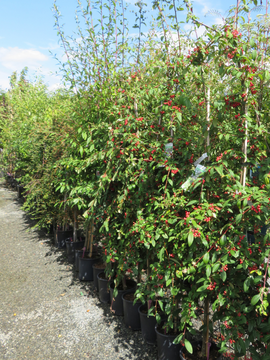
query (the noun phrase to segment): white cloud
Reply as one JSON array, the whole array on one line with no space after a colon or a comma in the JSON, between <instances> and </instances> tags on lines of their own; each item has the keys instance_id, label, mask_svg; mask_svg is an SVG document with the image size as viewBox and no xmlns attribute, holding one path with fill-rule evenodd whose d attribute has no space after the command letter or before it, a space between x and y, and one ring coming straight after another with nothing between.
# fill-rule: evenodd
<instances>
[{"instance_id":1,"label":"white cloud","mask_svg":"<svg viewBox=\"0 0 270 360\"><path fill-rule=\"evenodd\" d=\"M8 48L0 47L0 65L12 71L24 68L26 66L31 69L38 67L42 63L50 59L46 55L35 49L23 49L16 47L10 47Z\"/></svg>"},{"instance_id":2,"label":"white cloud","mask_svg":"<svg viewBox=\"0 0 270 360\"><path fill-rule=\"evenodd\" d=\"M53 91L63 88L65 88L63 84L59 83L57 83L50 85L48 88L48 90L53 92Z\"/></svg>"},{"instance_id":3,"label":"white cloud","mask_svg":"<svg viewBox=\"0 0 270 360\"><path fill-rule=\"evenodd\" d=\"M219 25L224 25L224 19L220 17L216 17L214 21L214 24Z\"/></svg>"},{"instance_id":4,"label":"white cloud","mask_svg":"<svg viewBox=\"0 0 270 360\"><path fill-rule=\"evenodd\" d=\"M203 6L203 9L201 10L204 16L206 14L211 10L207 2L208 1L202 0L193 0L195 4L197 4Z\"/></svg>"},{"instance_id":5,"label":"white cloud","mask_svg":"<svg viewBox=\"0 0 270 360\"><path fill-rule=\"evenodd\" d=\"M9 88L10 82L9 76L6 72L0 71L0 90L5 90L5 91Z\"/></svg>"},{"instance_id":6,"label":"white cloud","mask_svg":"<svg viewBox=\"0 0 270 360\"><path fill-rule=\"evenodd\" d=\"M204 34L206 30L207 29L203 26L198 27L200 28L196 28L196 33L195 33L194 29L194 25L189 24L185 24L183 28L185 28L183 29L187 31L185 32L191 32L190 37L194 39L196 38L196 34L197 34L198 37L202 37Z\"/></svg>"},{"instance_id":7,"label":"white cloud","mask_svg":"<svg viewBox=\"0 0 270 360\"><path fill-rule=\"evenodd\" d=\"M60 45L57 43L49 43L47 47L43 47L39 46L40 49L42 50L46 50L50 51L55 50L60 48Z\"/></svg>"}]
</instances>

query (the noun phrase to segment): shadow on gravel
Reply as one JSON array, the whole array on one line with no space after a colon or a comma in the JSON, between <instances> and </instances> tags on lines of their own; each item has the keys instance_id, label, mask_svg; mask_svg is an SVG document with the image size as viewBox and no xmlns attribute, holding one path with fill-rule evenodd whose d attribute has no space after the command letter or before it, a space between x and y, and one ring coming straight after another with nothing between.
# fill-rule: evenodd
<instances>
[{"instance_id":1,"label":"shadow on gravel","mask_svg":"<svg viewBox=\"0 0 270 360\"><path fill-rule=\"evenodd\" d=\"M93 282L83 282L78 280L78 273L75 269L75 265L69 261L65 249L58 249L54 244L53 235L37 228L33 229L35 222L25 211L23 214L24 226L25 226L24 230L33 233L33 241L38 242L45 242L48 250L45 256L48 260L45 264L46 266L51 264L50 258L54 255L55 259L53 261L65 266L72 274L72 280L70 284L65 286L68 288L75 286L79 287L83 296L87 296L89 298L97 299L96 306L103 311L103 316L102 320L108 327L113 325L114 329L114 338L117 344L113 347L116 353L120 352L120 349L126 349L133 354L134 358L138 360L152 360L157 358L157 347L152 345L145 343L141 335L141 331L133 331L125 326L123 317L114 315L110 312L110 304L104 304L98 301L98 294L94 286ZM15 199L11 195L10 200L15 201L20 208L23 206L23 199L16 197ZM2 182L1 186L16 193L16 190ZM63 271L63 276L56 280L55 281L61 280L68 276L66 271L59 269L59 271ZM126 360L125 355L120 355L119 359Z\"/></svg>"}]
</instances>

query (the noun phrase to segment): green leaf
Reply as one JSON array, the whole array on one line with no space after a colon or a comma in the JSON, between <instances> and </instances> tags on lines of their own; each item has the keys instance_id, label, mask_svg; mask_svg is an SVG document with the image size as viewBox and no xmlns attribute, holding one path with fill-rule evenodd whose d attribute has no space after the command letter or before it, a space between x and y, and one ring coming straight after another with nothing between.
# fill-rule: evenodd
<instances>
[{"instance_id":1,"label":"green leaf","mask_svg":"<svg viewBox=\"0 0 270 360\"><path fill-rule=\"evenodd\" d=\"M203 260L203 262L206 264L208 264L209 260L209 252L208 252L204 255Z\"/></svg>"},{"instance_id":2,"label":"green leaf","mask_svg":"<svg viewBox=\"0 0 270 360\"><path fill-rule=\"evenodd\" d=\"M270 74L268 70L267 69L264 73L264 80L266 81L270 80Z\"/></svg>"},{"instance_id":3,"label":"green leaf","mask_svg":"<svg viewBox=\"0 0 270 360\"><path fill-rule=\"evenodd\" d=\"M250 278L247 278L244 282L244 291L247 292L249 288L250 284Z\"/></svg>"},{"instance_id":4,"label":"green leaf","mask_svg":"<svg viewBox=\"0 0 270 360\"><path fill-rule=\"evenodd\" d=\"M190 231L188 237L188 245L191 246L193 242L194 238L193 232Z\"/></svg>"},{"instance_id":5,"label":"green leaf","mask_svg":"<svg viewBox=\"0 0 270 360\"><path fill-rule=\"evenodd\" d=\"M255 60L256 60L257 56L257 52L258 51L254 50L252 52L252 59Z\"/></svg>"},{"instance_id":6,"label":"green leaf","mask_svg":"<svg viewBox=\"0 0 270 360\"><path fill-rule=\"evenodd\" d=\"M164 260L163 259L163 255L165 251L165 250L164 246L160 251L158 255L160 261Z\"/></svg>"},{"instance_id":7,"label":"green leaf","mask_svg":"<svg viewBox=\"0 0 270 360\"><path fill-rule=\"evenodd\" d=\"M220 245L223 246L225 245L227 239L225 234L223 234L220 239Z\"/></svg>"},{"instance_id":8,"label":"green leaf","mask_svg":"<svg viewBox=\"0 0 270 360\"><path fill-rule=\"evenodd\" d=\"M250 46L253 47L257 44L255 42L254 39L251 39L250 42Z\"/></svg>"},{"instance_id":9,"label":"green leaf","mask_svg":"<svg viewBox=\"0 0 270 360\"><path fill-rule=\"evenodd\" d=\"M201 292L205 290L206 290L209 285L205 284L207 285L204 285L198 288L197 291L197 292Z\"/></svg>"},{"instance_id":10,"label":"green leaf","mask_svg":"<svg viewBox=\"0 0 270 360\"><path fill-rule=\"evenodd\" d=\"M83 147L81 145L79 150L81 155L82 157L83 155Z\"/></svg>"},{"instance_id":11,"label":"green leaf","mask_svg":"<svg viewBox=\"0 0 270 360\"><path fill-rule=\"evenodd\" d=\"M211 269L210 265L207 265L206 270L206 276L209 278L211 274Z\"/></svg>"},{"instance_id":12,"label":"green leaf","mask_svg":"<svg viewBox=\"0 0 270 360\"><path fill-rule=\"evenodd\" d=\"M213 266L212 271L213 273L217 271L220 266L220 264L219 263L215 263Z\"/></svg>"},{"instance_id":13,"label":"green leaf","mask_svg":"<svg viewBox=\"0 0 270 360\"><path fill-rule=\"evenodd\" d=\"M190 342L186 339L185 340L184 344L185 342L185 348L186 348L188 352L192 354L193 352L193 348Z\"/></svg>"},{"instance_id":14,"label":"green leaf","mask_svg":"<svg viewBox=\"0 0 270 360\"><path fill-rule=\"evenodd\" d=\"M220 176L223 176L223 166L221 165L216 167L215 168L217 172L218 172Z\"/></svg>"},{"instance_id":15,"label":"green leaf","mask_svg":"<svg viewBox=\"0 0 270 360\"><path fill-rule=\"evenodd\" d=\"M242 218L242 214L238 214L235 219L236 223L236 224L240 223L240 222Z\"/></svg>"},{"instance_id":16,"label":"green leaf","mask_svg":"<svg viewBox=\"0 0 270 360\"><path fill-rule=\"evenodd\" d=\"M225 281L227 277L226 271L222 271L220 275L223 282L225 282Z\"/></svg>"},{"instance_id":17,"label":"green leaf","mask_svg":"<svg viewBox=\"0 0 270 360\"><path fill-rule=\"evenodd\" d=\"M259 294L255 295L254 295L251 300L251 305L256 305L257 303L260 299L261 295Z\"/></svg>"},{"instance_id":18,"label":"green leaf","mask_svg":"<svg viewBox=\"0 0 270 360\"><path fill-rule=\"evenodd\" d=\"M179 344L184 334L182 333L176 337L173 342L173 344Z\"/></svg>"}]
</instances>

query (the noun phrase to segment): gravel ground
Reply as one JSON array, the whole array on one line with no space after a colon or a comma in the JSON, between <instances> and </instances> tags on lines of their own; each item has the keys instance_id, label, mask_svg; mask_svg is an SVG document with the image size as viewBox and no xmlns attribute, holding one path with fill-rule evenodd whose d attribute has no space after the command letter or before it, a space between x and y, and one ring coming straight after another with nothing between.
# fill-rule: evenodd
<instances>
[{"instance_id":1,"label":"gravel ground","mask_svg":"<svg viewBox=\"0 0 270 360\"><path fill-rule=\"evenodd\" d=\"M134 332L126 328L122 317L116 317L110 313L109 306L100 303L92 283L88 282L83 283L79 281L72 265L68 263L64 250L58 250L53 246L51 238L37 231L31 230L30 222L26 215L20 208L20 203L17 199L17 193L6 188L3 181L0 184L0 226L1 230L0 245L0 359L10 359L14 360L25 359L90 359L97 360L112 359L151 360L157 358L157 348L146 344L143 340L140 332Z\"/></svg>"}]
</instances>

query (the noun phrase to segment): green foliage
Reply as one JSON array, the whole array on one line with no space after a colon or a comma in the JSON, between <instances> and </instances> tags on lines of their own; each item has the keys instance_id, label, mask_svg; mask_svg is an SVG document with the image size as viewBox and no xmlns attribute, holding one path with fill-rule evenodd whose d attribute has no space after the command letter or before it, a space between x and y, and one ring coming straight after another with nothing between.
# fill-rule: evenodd
<instances>
[{"instance_id":1,"label":"green foliage","mask_svg":"<svg viewBox=\"0 0 270 360\"><path fill-rule=\"evenodd\" d=\"M154 7L158 12L158 26L163 33L163 39L157 38L151 30L142 42L143 17L138 16L138 41L133 48L127 36L123 13L116 3L106 4L107 24L103 12L96 24L91 8L81 9L87 28L87 37L79 27L80 42L66 39L59 23L59 12L55 5L56 24L68 61L63 68L65 81L74 92L63 91L50 95L42 83L34 85L27 82L23 73L20 82L13 76L11 91L5 95L7 104L1 114L1 136L7 170L17 174L26 188L25 209L31 212L41 225L69 221L69 211L76 207L87 223L94 219L104 251L103 257L108 266L107 272L117 286L128 275L139 280L136 296L148 305L149 313L158 316L157 305L169 316L166 326L181 334L177 341L188 331L192 332L192 321L201 300L210 301L214 314L213 321L219 320L221 324L221 349L225 352L227 341L231 343L238 357L250 352L255 359L268 355L269 297L265 285L268 274L269 234L261 234L261 228L269 223L269 106L268 37L260 18L254 25L236 24L234 17L227 19L226 25L208 27L205 36L196 40L180 35L176 8L170 4L169 10L175 11L166 24L176 31L177 43L169 41L164 18L164 9L155 2ZM196 26L201 25L190 10L188 16ZM183 339L187 351L193 352L189 340ZM254 232L254 242L248 243L247 233ZM140 274L145 269L147 274L146 281L141 281ZM144 13L140 2L138 15ZM182 44L191 45L188 52ZM242 2L244 12L247 4ZM121 34L122 42L117 41ZM189 2L185 1L189 11Z\"/></svg>"}]
</instances>

